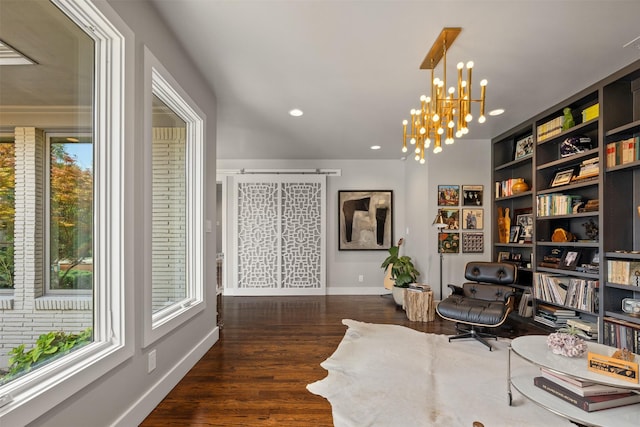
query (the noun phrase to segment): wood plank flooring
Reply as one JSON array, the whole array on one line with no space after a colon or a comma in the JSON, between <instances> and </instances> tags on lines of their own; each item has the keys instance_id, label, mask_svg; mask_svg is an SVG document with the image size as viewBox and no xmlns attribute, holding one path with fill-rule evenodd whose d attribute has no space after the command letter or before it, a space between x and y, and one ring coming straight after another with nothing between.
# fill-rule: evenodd
<instances>
[{"instance_id":1,"label":"wood plank flooring","mask_svg":"<svg viewBox=\"0 0 640 427\"><path fill-rule=\"evenodd\" d=\"M346 328L340 321L345 318L374 323L400 324L424 332L450 335L455 333L454 324L436 317L436 322L409 322L404 311L397 307L390 296L265 297L225 297L222 310L223 326L219 340L146 419L141 426L333 426L331 408L326 400L307 391L306 384L325 378L326 372L319 364L332 354L344 336ZM499 335L511 337L544 331L519 323L498 330ZM478 342L478 353L488 350Z\"/></svg>"}]
</instances>

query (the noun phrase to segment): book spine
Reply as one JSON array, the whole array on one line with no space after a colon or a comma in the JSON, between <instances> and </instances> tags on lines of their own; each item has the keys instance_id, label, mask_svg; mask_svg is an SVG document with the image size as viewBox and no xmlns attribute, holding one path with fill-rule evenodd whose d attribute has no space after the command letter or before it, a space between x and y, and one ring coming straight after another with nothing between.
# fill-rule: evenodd
<instances>
[{"instance_id":1,"label":"book spine","mask_svg":"<svg viewBox=\"0 0 640 427\"><path fill-rule=\"evenodd\" d=\"M562 388L562 387L543 377L534 377L534 385L540 388L574 406L584 410L582 403L585 401L582 399L578 396Z\"/></svg>"}]
</instances>

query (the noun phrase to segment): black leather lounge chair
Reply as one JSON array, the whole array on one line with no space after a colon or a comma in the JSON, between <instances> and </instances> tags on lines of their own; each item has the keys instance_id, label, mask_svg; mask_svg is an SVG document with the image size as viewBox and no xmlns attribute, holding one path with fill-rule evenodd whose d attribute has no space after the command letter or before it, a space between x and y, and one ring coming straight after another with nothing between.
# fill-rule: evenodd
<instances>
[{"instance_id":1,"label":"black leather lounge chair","mask_svg":"<svg viewBox=\"0 0 640 427\"><path fill-rule=\"evenodd\" d=\"M460 334L449 337L449 341L456 339L473 338L481 342L492 351L492 347L484 338L498 338L493 334L479 331L475 328L494 328L503 324L515 305L515 289L509 285L515 283L517 276L517 267L510 263L486 262L468 262L465 268L465 277L468 281L461 286L448 285L452 290L452 294L438 304L436 308L438 315L444 319L456 322L456 328ZM467 329L459 325L468 325Z\"/></svg>"}]
</instances>

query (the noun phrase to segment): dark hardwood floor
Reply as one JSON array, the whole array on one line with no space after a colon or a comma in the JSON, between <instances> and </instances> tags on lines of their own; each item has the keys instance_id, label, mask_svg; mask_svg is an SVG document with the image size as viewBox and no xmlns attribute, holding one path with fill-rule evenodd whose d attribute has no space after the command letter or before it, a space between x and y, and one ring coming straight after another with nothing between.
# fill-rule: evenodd
<instances>
[{"instance_id":1,"label":"dark hardwood floor","mask_svg":"<svg viewBox=\"0 0 640 427\"><path fill-rule=\"evenodd\" d=\"M326 400L307 391L305 385L326 377L326 372L319 364L333 353L343 337L346 329L340 320L349 319L373 323L399 324L424 332L443 334L455 334L454 324L436 317L436 321L425 323L409 321L402 309L397 308L390 296L324 296L320 297L225 297L222 310L223 326L219 340L146 419L141 427L164 426L332 426L331 407ZM498 331L498 335L508 337L545 332L529 325L517 322L510 322ZM488 350L478 342L478 353Z\"/></svg>"}]
</instances>

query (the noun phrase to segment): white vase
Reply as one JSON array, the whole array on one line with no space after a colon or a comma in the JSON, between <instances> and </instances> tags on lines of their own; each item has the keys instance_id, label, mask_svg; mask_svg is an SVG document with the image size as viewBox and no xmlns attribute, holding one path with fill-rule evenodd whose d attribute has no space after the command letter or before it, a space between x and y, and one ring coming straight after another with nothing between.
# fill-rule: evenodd
<instances>
[{"instance_id":1,"label":"white vase","mask_svg":"<svg viewBox=\"0 0 640 427\"><path fill-rule=\"evenodd\" d=\"M402 307L404 303L404 288L393 286L392 291L392 295L394 300L397 305Z\"/></svg>"}]
</instances>

